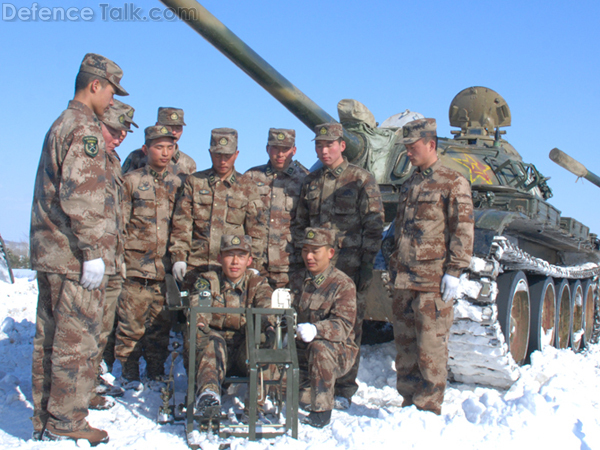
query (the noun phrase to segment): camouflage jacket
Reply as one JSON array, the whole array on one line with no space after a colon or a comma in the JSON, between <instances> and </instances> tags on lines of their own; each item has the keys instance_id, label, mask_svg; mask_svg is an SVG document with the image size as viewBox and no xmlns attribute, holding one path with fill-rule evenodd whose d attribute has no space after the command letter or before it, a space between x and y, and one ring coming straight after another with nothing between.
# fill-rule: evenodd
<instances>
[{"instance_id":1,"label":"camouflage jacket","mask_svg":"<svg viewBox=\"0 0 600 450\"><path fill-rule=\"evenodd\" d=\"M301 270L294 273L291 282L291 291L293 298L293 306L298 315L297 323L313 323L317 329L316 339L321 339L336 342L345 342L348 346L356 347L353 328L355 323L357 310L355 283L345 274L330 264L322 274L314 277L306 270Z\"/></svg>"},{"instance_id":2,"label":"camouflage jacket","mask_svg":"<svg viewBox=\"0 0 600 450\"><path fill-rule=\"evenodd\" d=\"M279 172L274 171L270 162L265 165L255 167L248 170L245 174L256 183L257 189L264 206L268 232L266 243L266 272L288 272L291 264L298 264L303 261L298 261L292 241L291 224L295 217L298 201L303 180L309 172L300 163L293 161L285 171Z\"/></svg>"},{"instance_id":3,"label":"camouflage jacket","mask_svg":"<svg viewBox=\"0 0 600 450\"><path fill-rule=\"evenodd\" d=\"M179 261L187 262L189 270L196 267L200 271L216 270L220 265L217 261L217 256L220 252L220 239L223 234L251 235L254 261L253 267L262 267L266 230L262 206L255 185L246 176L234 171L230 177L223 182L214 172L212 168L188 176L183 187L183 192L176 206L173 221L169 248L173 263Z\"/></svg>"},{"instance_id":4,"label":"camouflage jacket","mask_svg":"<svg viewBox=\"0 0 600 450\"><path fill-rule=\"evenodd\" d=\"M119 241L120 220L115 209L119 199L115 198L118 183L111 168L112 163L106 151L99 120L90 108L77 101L73 100L53 124L45 137L34 188L30 236L32 269L39 271L66 274L81 274L83 261L104 258L106 275L112 275L121 263L117 260Z\"/></svg>"},{"instance_id":5,"label":"camouflage jacket","mask_svg":"<svg viewBox=\"0 0 600 450\"><path fill-rule=\"evenodd\" d=\"M196 172L196 163L192 158L179 149L178 143L176 145L176 149L172 157L169 169L172 173L181 177L182 181L185 181L185 176L180 176L181 174L185 175L189 175ZM146 165L147 163L147 157L140 148L131 152L123 163L123 173L125 174L138 169Z\"/></svg>"},{"instance_id":6,"label":"camouflage jacket","mask_svg":"<svg viewBox=\"0 0 600 450\"><path fill-rule=\"evenodd\" d=\"M241 281L235 285L230 282L220 268L219 270L202 273L195 283L191 301L192 306L197 306L197 293L210 290L212 298L211 306L216 307L243 308L271 308L271 298L273 291L266 278L256 274L251 270L247 270ZM209 324L211 329L226 330L245 330L246 318L243 314L212 313L199 315L197 322L199 327L205 329L205 323Z\"/></svg>"},{"instance_id":7,"label":"camouflage jacket","mask_svg":"<svg viewBox=\"0 0 600 450\"><path fill-rule=\"evenodd\" d=\"M343 163L334 170L323 167L307 176L302 187L295 220L292 229L295 242L301 242L306 227L332 228L337 231L336 253L333 262L336 267L352 277L362 262L372 262L380 248L384 221L383 207L379 188L372 174L367 171L349 163L344 157Z\"/></svg>"},{"instance_id":8,"label":"camouflage jacket","mask_svg":"<svg viewBox=\"0 0 600 450\"><path fill-rule=\"evenodd\" d=\"M125 175L124 211L127 225L126 230L125 257L128 276L163 280L166 273L171 273L171 262L167 250L172 217L176 202L181 192L182 183L180 178L167 170L161 174L157 173L148 165Z\"/></svg>"},{"instance_id":9,"label":"camouflage jacket","mask_svg":"<svg viewBox=\"0 0 600 450\"><path fill-rule=\"evenodd\" d=\"M120 273L125 277L124 265L125 221L123 208L124 184L124 180L121 168L121 163L119 155L114 151L108 153L107 158L108 164L107 166L113 177L107 177L106 190L106 200L109 210L114 210L114 220L107 221L107 234L117 236L116 245L112 245L108 247L106 259L109 261L115 261L115 273Z\"/></svg>"},{"instance_id":10,"label":"camouflage jacket","mask_svg":"<svg viewBox=\"0 0 600 450\"><path fill-rule=\"evenodd\" d=\"M469 182L459 173L444 166L438 161L423 172L417 170L401 187L398 210L395 221L395 251L391 257L391 268L397 272L394 288L428 291L439 290L441 279L445 273L457 277L469 266L472 254L474 233L474 223L472 197Z\"/></svg>"}]
</instances>

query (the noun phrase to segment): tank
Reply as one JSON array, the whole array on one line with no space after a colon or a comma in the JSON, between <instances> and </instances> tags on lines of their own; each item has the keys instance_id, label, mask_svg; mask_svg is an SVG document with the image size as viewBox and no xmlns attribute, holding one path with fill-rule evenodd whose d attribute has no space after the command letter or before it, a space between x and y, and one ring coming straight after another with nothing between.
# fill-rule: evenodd
<instances>
[{"instance_id":1,"label":"tank","mask_svg":"<svg viewBox=\"0 0 600 450\"><path fill-rule=\"evenodd\" d=\"M525 362L531 352L550 346L580 350L592 339L597 298L600 261L597 236L575 219L564 217L547 201L553 196L546 179L533 164L524 162L520 154L503 138L511 121L510 108L504 99L492 89L477 86L465 89L456 95L450 104L449 117L453 137L438 139L438 153L443 164L463 174L471 183L475 213L475 238L474 253L468 273L461 276L461 294L455 305L455 318L450 337L449 375L457 381L507 388L519 377L519 365ZM411 117L423 117L409 111L390 117L379 128L368 108L357 100L345 99L338 103L339 122L343 125L349 161L372 172L380 186L388 228L377 259L374 280L369 290L366 318L375 321L389 322L391 311L387 266L393 245L393 221L397 207L399 189L413 171L404 147L399 142L403 124ZM193 0L161 0L188 24L264 88L311 130L318 124L335 120L265 61L203 7Z\"/></svg>"}]
</instances>

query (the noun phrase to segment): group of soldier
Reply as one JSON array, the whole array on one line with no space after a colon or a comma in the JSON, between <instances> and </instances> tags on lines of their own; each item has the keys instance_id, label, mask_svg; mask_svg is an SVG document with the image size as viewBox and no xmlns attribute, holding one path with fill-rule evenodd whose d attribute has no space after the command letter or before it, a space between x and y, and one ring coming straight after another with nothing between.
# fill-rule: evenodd
<instances>
[{"instance_id":1,"label":"group of soldier","mask_svg":"<svg viewBox=\"0 0 600 450\"><path fill-rule=\"evenodd\" d=\"M74 98L48 131L44 142L35 185L31 225L31 262L38 275L39 292L32 374L34 440L86 439L93 445L109 441L107 432L90 426L86 420L88 409L108 409L115 403L105 394L118 395L125 389L142 389L142 379L151 387L163 387L172 317L165 307L166 277L170 273L191 296L207 290L214 305L236 308L269 307L274 289L288 288L297 314L296 339L300 368L300 405L309 412L303 421L317 428L329 425L333 408L348 409L356 392L366 293L373 277L373 267L385 224L380 189L371 173L346 161L342 127L339 123L324 123L315 128L315 149L322 166L311 174L295 160L295 130L271 128L267 140L268 163L239 174L233 166L239 153L237 131L230 128L212 129L209 152L213 167L196 173L196 163L177 146L185 125L181 108L159 108L156 125L145 128L145 143L121 164L115 149L132 130L134 109L112 97L127 94L120 84L123 73L117 64L98 54L86 54L77 75ZM473 214L469 182L437 161L436 123L433 119L420 119L403 126L403 140L415 172L401 187L395 230L395 249L390 262L393 275L393 320L396 348L397 387L404 405L440 414L447 377L448 337L461 274L469 265L473 241ZM245 316L238 314L200 314L197 319L196 415L220 405L225 375L232 370L245 371ZM99 375L103 357L110 371L116 357L123 373L115 386L107 385ZM269 318L262 323L263 347L273 346L276 323ZM145 378L140 377L140 357L146 361Z\"/></svg>"}]
</instances>

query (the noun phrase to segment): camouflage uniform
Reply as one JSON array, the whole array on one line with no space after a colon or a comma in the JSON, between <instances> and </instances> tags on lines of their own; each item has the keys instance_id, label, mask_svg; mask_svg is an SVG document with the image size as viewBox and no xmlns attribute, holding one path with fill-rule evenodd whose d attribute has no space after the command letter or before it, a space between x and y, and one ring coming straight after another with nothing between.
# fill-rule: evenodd
<instances>
[{"instance_id":1,"label":"camouflage uniform","mask_svg":"<svg viewBox=\"0 0 600 450\"><path fill-rule=\"evenodd\" d=\"M244 315L238 314L220 314L214 313L210 315L199 315L197 323L199 329L197 337L197 393L208 389L220 394L220 389L227 372L234 370L239 374L247 374L247 362L245 338L245 329L246 319ZM213 307L230 307L234 308L245 307L269 308L273 291L266 278L256 274L251 270L247 270L242 280L234 286L224 275L221 269L201 274L195 283L195 291L211 290ZM197 305L198 298L195 294L191 299L191 305Z\"/></svg>"},{"instance_id":2,"label":"camouflage uniform","mask_svg":"<svg viewBox=\"0 0 600 450\"><path fill-rule=\"evenodd\" d=\"M45 137L35 183L32 210L30 240L32 268L38 272L39 293L34 342L32 376L33 419L34 433L40 433L48 422L56 431L67 432L89 429L86 420L90 399L96 378L96 365L102 317L104 311L106 275L113 275L121 267L117 249L120 243L118 216L115 207L118 203L116 181L113 175L110 158L106 151L99 120L91 109L74 99L52 126ZM120 86L122 71L116 64L98 55L87 54L79 70L110 80L118 95L128 95ZM83 288L80 283L83 262L102 258L105 265L104 280L100 288L89 291Z\"/></svg>"},{"instance_id":3,"label":"camouflage uniform","mask_svg":"<svg viewBox=\"0 0 600 450\"><path fill-rule=\"evenodd\" d=\"M344 158L342 164L332 170L325 167L307 175L303 184L293 228L293 237L297 243L301 240L306 227L315 227L330 228L337 231L336 252L332 264L347 275L358 285L361 265L372 264L380 247L384 221L383 206L378 185L370 172L351 164ZM355 379L358 372L360 358L357 358L354 366L347 376L339 380L336 387L336 395L350 399L358 389ZM362 338L362 327L366 306L366 299L362 291L357 294L357 315L354 329L356 346L360 347Z\"/></svg>"},{"instance_id":4,"label":"camouflage uniform","mask_svg":"<svg viewBox=\"0 0 600 450\"><path fill-rule=\"evenodd\" d=\"M292 161L283 172L275 171L270 162L266 164L249 169L245 175L255 182L265 210L265 215L268 225L268 235L266 241L266 265L263 270L267 272L270 284L274 288L282 288L287 287L289 280L289 274L300 267L302 262L295 251L292 240L291 224L294 220L302 183L309 171L296 161ZM278 135L287 136L291 130L283 130L271 129L276 131ZM293 137L290 147L294 146Z\"/></svg>"},{"instance_id":5,"label":"camouflage uniform","mask_svg":"<svg viewBox=\"0 0 600 450\"><path fill-rule=\"evenodd\" d=\"M181 176L182 182L185 181L185 176L196 172L196 163L192 158L180 150L177 144L172 159L172 166L168 168L173 174ZM156 125L170 126L175 125L185 126L183 110L178 108L164 107L159 107L157 121ZM138 149L130 153L123 164L123 174L139 169L147 164L147 158L142 149Z\"/></svg>"},{"instance_id":6,"label":"camouflage uniform","mask_svg":"<svg viewBox=\"0 0 600 450\"><path fill-rule=\"evenodd\" d=\"M194 268L196 273L189 276L192 281L196 279L199 273L214 270L221 265L216 261L220 250L221 236L226 234L249 235L252 239L253 267L262 267L265 238L267 233L262 205L254 183L246 176L234 171L224 182L212 168L188 176L183 188L183 193L176 206L172 227L169 251L172 256L172 263L180 261L186 262L188 275ZM212 132L220 133L216 130L236 130L226 129L217 129ZM237 131L235 140L237 146Z\"/></svg>"},{"instance_id":7,"label":"camouflage uniform","mask_svg":"<svg viewBox=\"0 0 600 450\"><path fill-rule=\"evenodd\" d=\"M428 410L440 414L447 377L448 343L449 330L453 320L453 302L443 302L440 293L440 284L444 273L457 277L469 266L473 244L473 208L469 183L461 174L445 167L438 160L425 171L416 170L401 188L395 231L396 249L391 258L391 268L397 272L394 285L393 306L395 339L397 351L396 363L398 392L404 397L404 405L416 405L419 409Z\"/></svg>"},{"instance_id":8,"label":"camouflage uniform","mask_svg":"<svg viewBox=\"0 0 600 450\"><path fill-rule=\"evenodd\" d=\"M142 353L147 364L147 374L149 378L154 379L164 374L164 364L168 356L169 332L171 321L169 313L163 308L165 299L165 274L171 272L171 262L167 250L171 220L177 199L181 191L181 179L167 170L159 174L147 165L125 175L125 191L124 206L127 225L127 239L125 245L125 259L127 267L127 277L123 286L123 294L118 303L118 318L115 352L122 365L125 378L136 380L139 376L138 362ZM158 127L150 127L146 129L147 137L150 130ZM166 137L174 137L169 133Z\"/></svg>"},{"instance_id":9,"label":"camouflage uniform","mask_svg":"<svg viewBox=\"0 0 600 450\"><path fill-rule=\"evenodd\" d=\"M356 292L355 285L347 275L330 264L323 273L313 276L307 270L298 272L292 276L291 287L293 298L293 306L298 313L297 322L315 324L318 333L312 342L306 343L300 340L296 341L300 371L301 402L307 404L310 392L310 411L331 411L334 405L334 388L336 380L350 371L359 353L359 348L356 343L353 329L356 316ZM312 231L319 233L319 230L309 228L306 235Z\"/></svg>"}]
</instances>

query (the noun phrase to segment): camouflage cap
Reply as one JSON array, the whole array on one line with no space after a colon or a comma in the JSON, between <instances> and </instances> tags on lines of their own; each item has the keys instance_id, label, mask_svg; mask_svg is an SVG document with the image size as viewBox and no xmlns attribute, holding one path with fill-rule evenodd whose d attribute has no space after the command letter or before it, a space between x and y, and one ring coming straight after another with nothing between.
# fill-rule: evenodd
<instances>
[{"instance_id":1,"label":"camouflage cap","mask_svg":"<svg viewBox=\"0 0 600 450\"><path fill-rule=\"evenodd\" d=\"M422 118L424 119L419 119L406 123L402 128L402 138L400 141L401 144L412 144L420 139L429 137L434 138L437 136L436 127L436 120L431 118Z\"/></svg>"},{"instance_id":2,"label":"camouflage cap","mask_svg":"<svg viewBox=\"0 0 600 450\"><path fill-rule=\"evenodd\" d=\"M115 88L116 95L125 96L129 95L120 84L123 74L122 69L114 62L98 54L89 53L85 55L80 67L79 71L96 75L109 81Z\"/></svg>"},{"instance_id":3,"label":"camouflage cap","mask_svg":"<svg viewBox=\"0 0 600 450\"><path fill-rule=\"evenodd\" d=\"M302 245L323 246L329 246L333 247L335 242L336 236L336 231L331 229L317 228L306 228L305 231L303 240L301 242Z\"/></svg>"},{"instance_id":4,"label":"camouflage cap","mask_svg":"<svg viewBox=\"0 0 600 450\"><path fill-rule=\"evenodd\" d=\"M287 129L269 128L268 141L267 145L274 146L280 146L290 148L295 146L295 130L291 129Z\"/></svg>"},{"instance_id":5,"label":"camouflage cap","mask_svg":"<svg viewBox=\"0 0 600 450\"><path fill-rule=\"evenodd\" d=\"M128 123L125 118L126 116L123 110L113 105L104 113L101 120L105 125L110 127L114 129L114 130L132 132L130 128Z\"/></svg>"},{"instance_id":6,"label":"camouflage cap","mask_svg":"<svg viewBox=\"0 0 600 450\"><path fill-rule=\"evenodd\" d=\"M344 130L341 123L333 122L328 123L323 123L315 127L315 133L316 135L313 141L335 141L344 136Z\"/></svg>"},{"instance_id":7,"label":"camouflage cap","mask_svg":"<svg viewBox=\"0 0 600 450\"><path fill-rule=\"evenodd\" d=\"M237 151L238 135L237 131L235 129L227 128L216 128L211 131L210 151L211 153L228 154L233 154Z\"/></svg>"},{"instance_id":8,"label":"camouflage cap","mask_svg":"<svg viewBox=\"0 0 600 450\"><path fill-rule=\"evenodd\" d=\"M134 125L137 129L139 127L133 120L135 109L131 106L115 98L113 101L115 107L121 109L125 116L125 121L127 126Z\"/></svg>"},{"instance_id":9,"label":"camouflage cap","mask_svg":"<svg viewBox=\"0 0 600 450\"><path fill-rule=\"evenodd\" d=\"M186 125L184 121L184 113L182 109L170 107L159 107L157 121L159 125Z\"/></svg>"},{"instance_id":10,"label":"camouflage cap","mask_svg":"<svg viewBox=\"0 0 600 450\"><path fill-rule=\"evenodd\" d=\"M220 251L223 252L233 250L242 250L250 253L252 249L252 238L247 235L222 235L221 240Z\"/></svg>"},{"instance_id":11,"label":"camouflage cap","mask_svg":"<svg viewBox=\"0 0 600 450\"><path fill-rule=\"evenodd\" d=\"M145 134L145 141L147 142L156 139L160 138L167 137L175 139L175 137L169 128L165 126L159 125L149 126L144 130Z\"/></svg>"}]
</instances>

